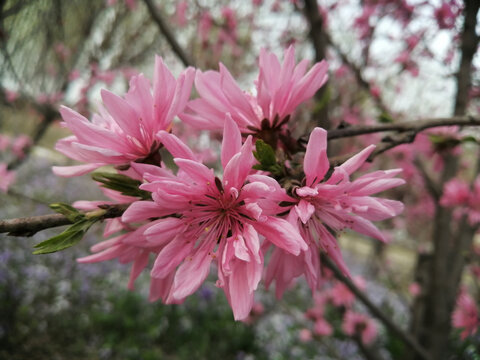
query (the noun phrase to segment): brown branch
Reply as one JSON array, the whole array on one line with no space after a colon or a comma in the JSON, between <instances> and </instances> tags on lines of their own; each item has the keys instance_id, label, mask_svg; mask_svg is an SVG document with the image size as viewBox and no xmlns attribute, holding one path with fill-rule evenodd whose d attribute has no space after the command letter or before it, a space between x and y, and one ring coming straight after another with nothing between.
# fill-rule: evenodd
<instances>
[{"instance_id":1,"label":"brown branch","mask_svg":"<svg viewBox=\"0 0 480 360\"><path fill-rule=\"evenodd\" d=\"M391 131L400 132L412 132L417 133L430 128L446 126L452 126L456 125L461 126L480 126L480 117L468 116L454 116L447 118L440 118L417 120L399 123L373 125L367 126L353 126L341 129L336 129L328 131L328 139L330 140L366 134Z\"/></svg>"},{"instance_id":2,"label":"brown branch","mask_svg":"<svg viewBox=\"0 0 480 360\"><path fill-rule=\"evenodd\" d=\"M380 97L373 96L370 82L365 79L360 68L352 62L342 50L335 44L331 38L328 33L325 33L325 38L328 44L333 48L340 58L343 63L352 71L358 84L365 90L366 90L382 113L386 114L390 113L386 105L385 105Z\"/></svg>"},{"instance_id":3,"label":"brown branch","mask_svg":"<svg viewBox=\"0 0 480 360\"><path fill-rule=\"evenodd\" d=\"M351 292L355 295L357 299L361 301L373 315L377 318L393 333L397 336L417 354L422 359L430 359L430 357L427 353L410 335L400 328L377 307L354 283L342 273L329 257L322 253L321 256L321 260L333 273L336 278L347 286Z\"/></svg>"},{"instance_id":4,"label":"brown branch","mask_svg":"<svg viewBox=\"0 0 480 360\"><path fill-rule=\"evenodd\" d=\"M165 37L174 52L179 58L185 66L194 66L194 61L190 57L183 49L177 41L173 33L164 20L156 7L151 0L144 0L145 5L146 5L151 16L153 20L157 25L161 32Z\"/></svg>"},{"instance_id":5,"label":"brown branch","mask_svg":"<svg viewBox=\"0 0 480 360\"><path fill-rule=\"evenodd\" d=\"M303 13L310 27L309 36L315 51L315 61L319 62L325 59L328 42L323 19L319 11L317 0L304 0L304 4ZM331 127L328 114L328 104L326 103L314 116L314 119L316 123L326 129ZM327 94L328 90L328 82L319 89L315 95L315 97L318 101L322 101Z\"/></svg>"},{"instance_id":6,"label":"brown branch","mask_svg":"<svg viewBox=\"0 0 480 360\"><path fill-rule=\"evenodd\" d=\"M42 215L38 216L12 219L0 220L0 233L6 233L11 236L31 236L40 231L50 228L71 224L74 223L65 216L61 214L49 214L47 215ZM120 217L130 204L119 204L117 205L112 205L98 206L101 208L106 210L105 214L100 218L103 219ZM93 210L95 211L84 213L87 216L99 210Z\"/></svg>"}]
</instances>

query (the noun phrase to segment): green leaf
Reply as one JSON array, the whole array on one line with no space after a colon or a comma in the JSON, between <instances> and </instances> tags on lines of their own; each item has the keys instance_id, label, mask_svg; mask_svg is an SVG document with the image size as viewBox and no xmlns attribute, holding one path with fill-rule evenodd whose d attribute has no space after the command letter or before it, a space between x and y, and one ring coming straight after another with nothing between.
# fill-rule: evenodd
<instances>
[{"instance_id":1,"label":"green leaf","mask_svg":"<svg viewBox=\"0 0 480 360\"><path fill-rule=\"evenodd\" d=\"M262 140L258 139L260 140L257 140L255 145L257 150L253 152L255 157L265 169L276 164L276 157L273 148Z\"/></svg>"},{"instance_id":2,"label":"green leaf","mask_svg":"<svg viewBox=\"0 0 480 360\"><path fill-rule=\"evenodd\" d=\"M461 142L466 143L464 142L469 142L478 143L478 140L473 136L466 136L461 139Z\"/></svg>"},{"instance_id":3,"label":"green leaf","mask_svg":"<svg viewBox=\"0 0 480 360\"><path fill-rule=\"evenodd\" d=\"M78 211L78 210L71 206L67 204L63 203L54 203L49 205L50 208L56 212L62 214L68 218L71 222L76 222L82 219L83 219L84 215Z\"/></svg>"},{"instance_id":4,"label":"green leaf","mask_svg":"<svg viewBox=\"0 0 480 360\"><path fill-rule=\"evenodd\" d=\"M80 241L84 236L88 230L98 219L98 218L88 220L84 219L79 221L72 225L60 234L53 237L38 244L34 246L37 250L34 251L33 254L44 254L56 252L70 247L74 245Z\"/></svg>"},{"instance_id":5,"label":"green leaf","mask_svg":"<svg viewBox=\"0 0 480 360\"><path fill-rule=\"evenodd\" d=\"M386 112L382 112L379 117L378 120L380 123L392 123L394 122L394 118L388 113Z\"/></svg>"},{"instance_id":6,"label":"green leaf","mask_svg":"<svg viewBox=\"0 0 480 360\"><path fill-rule=\"evenodd\" d=\"M101 172L92 174L92 179L103 184L102 186L109 189L117 191L126 196L138 197L142 199L147 200L151 199L151 193L138 188L142 183L142 182L121 174Z\"/></svg>"}]
</instances>

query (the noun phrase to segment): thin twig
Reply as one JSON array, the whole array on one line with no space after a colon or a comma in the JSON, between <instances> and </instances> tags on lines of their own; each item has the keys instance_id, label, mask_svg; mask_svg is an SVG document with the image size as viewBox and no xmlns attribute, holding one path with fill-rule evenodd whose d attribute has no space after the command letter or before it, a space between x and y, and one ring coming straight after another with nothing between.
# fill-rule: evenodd
<instances>
[{"instance_id":1,"label":"thin twig","mask_svg":"<svg viewBox=\"0 0 480 360\"><path fill-rule=\"evenodd\" d=\"M398 123L371 125L353 126L340 129L329 130L328 135L328 139L331 140L340 138L351 137L359 135L390 131L401 132L407 132L411 131L417 133L430 128L446 126L452 126L456 125L463 126L480 126L480 117L468 116L452 116L454 117L442 118L437 118L417 120Z\"/></svg>"},{"instance_id":2,"label":"thin twig","mask_svg":"<svg viewBox=\"0 0 480 360\"><path fill-rule=\"evenodd\" d=\"M324 35L327 42L335 51L339 56L343 63L349 68L350 68L354 75L358 84L367 91L375 103L382 113L388 114L389 112L387 107L379 96L373 96L370 82L365 79L362 73L361 69L348 59L347 55L334 43L330 35L326 31Z\"/></svg>"},{"instance_id":3,"label":"thin twig","mask_svg":"<svg viewBox=\"0 0 480 360\"><path fill-rule=\"evenodd\" d=\"M157 25L171 47L174 52L179 58L185 66L194 66L194 62L178 43L175 37L165 21L163 19L161 15L156 7L152 2L152 0L144 0L144 1L153 20Z\"/></svg>"},{"instance_id":4,"label":"thin twig","mask_svg":"<svg viewBox=\"0 0 480 360\"><path fill-rule=\"evenodd\" d=\"M43 215L30 217L0 220L0 233L7 233L11 236L31 236L38 232L46 229L66 225L74 223L65 216L61 214L49 214L47 215ZM101 207L106 209L106 213L102 217L102 219L120 217L127 208L129 204L120 204L116 205L106 205ZM88 216L88 212L85 214Z\"/></svg>"},{"instance_id":5,"label":"thin twig","mask_svg":"<svg viewBox=\"0 0 480 360\"><path fill-rule=\"evenodd\" d=\"M368 309L372 314L376 317L393 333L397 336L423 359L431 359L425 350L425 349L418 344L410 335L400 328L377 307L354 283L342 273L328 256L321 254L321 260L333 273L336 278L347 286L350 290Z\"/></svg>"}]
</instances>

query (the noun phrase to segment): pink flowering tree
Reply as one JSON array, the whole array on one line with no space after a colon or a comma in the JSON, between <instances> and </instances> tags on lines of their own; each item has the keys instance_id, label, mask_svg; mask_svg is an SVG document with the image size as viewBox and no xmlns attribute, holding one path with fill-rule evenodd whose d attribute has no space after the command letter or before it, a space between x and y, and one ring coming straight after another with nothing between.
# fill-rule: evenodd
<instances>
[{"instance_id":1,"label":"pink flowering tree","mask_svg":"<svg viewBox=\"0 0 480 360\"><path fill-rule=\"evenodd\" d=\"M53 174L62 177L88 176L105 198L49 205L56 214L0 220L0 232L13 236L30 236L49 227L69 226L58 234L34 245L34 255L64 251L81 242L94 224L103 223L103 235L78 262L83 264L116 261L130 266L129 290L140 276L149 279L149 300L179 305L209 282L222 290L236 320L253 323L263 316L263 305L257 301L263 288L273 291L278 302L304 282L312 298L298 324L300 342L308 343L329 338L351 340L365 359L379 359L386 350L392 358L443 359L479 347L480 252L474 240L480 226L480 189L478 81L479 3L475 0L413 3L406 1L302 1L202 2L142 0L96 2L93 19L81 12L74 23L86 36L70 38L68 26L54 36L31 35L44 46L44 54L32 73L34 58L19 62L30 48L17 30L18 24L5 22L6 45L1 73L2 113L30 114L34 127L30 137L0 123L0 191L8 196L21 196L15 188L15 169L21 166L52 124L57 124L55 150L69 158L53 166ZM401 325L396 318L400 310L383 306L375 298L374 286L390 287L410 312ZM2 13L25 22L42 23L38 18L22 16L37 5L2 5ZM365 257L364 252L351 250L358 242L368 248L366 279L358 276L348 257ZM391 255L396 246L405 250L413 261L407 274L400 272ZM63 24L75 11L74 2L63 8L52 5L49 9ZM390 344L400 342L400 350Z\"/></svg>"}]
</instances>

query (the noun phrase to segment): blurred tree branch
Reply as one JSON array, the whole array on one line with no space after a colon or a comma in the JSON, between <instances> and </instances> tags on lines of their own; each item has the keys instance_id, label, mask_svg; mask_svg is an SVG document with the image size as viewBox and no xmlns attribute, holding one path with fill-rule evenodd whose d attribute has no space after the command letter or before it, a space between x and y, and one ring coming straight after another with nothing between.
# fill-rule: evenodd
<instances>
[{"instance_id":1,"label":"blurred tree branch","mask_svg":"<svg viewBox=\"0 0 480 360\"><path fill-rule=\"evenodd\" d=\"M348 287L351 292L355 295L357 299L361 301L370 312L376 317L393 333L397 336L417 354L422 359L430 359L430 357L423 347L418 344L418 342L405 331L400 328L377 307L350 279L343 274L329 257L322 253L321 256L321 262L333 272L334 276Z\"/></svg>"},{"instance_id":2,"label":"blurred tree branch","mask_svg":"<svg viewBox=\"0 0 480 360\"><path fill-rule=\"evenodd\" d=\"M0 233L9 233L6 235L15 236L31 236L40 231L50 228L71 224L74 223L64 215L60 214L48 214L39 216L1 220L0 221ZM106 204L98 207L107 211L102 217L104 219L120 217L130 204L122 204L114 205ZM97 211L97 210L85 213L86 216Z\"/></svg>"},{"instance_id":3,"label":"blurred tree branch","mask_svg":"<svg viewBox=\"0 0 480 360\"><path fill-rule=\"evenodd\" d=\"M153 21L156 23L160 31L165 37L174 52L186 67L189 66L194 66L194 62L190 57L183 49L178 42L168 25L164 20L162 16L152 0L143 0L148 9Z\"/></svg>"}]
</instances>

